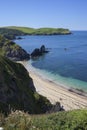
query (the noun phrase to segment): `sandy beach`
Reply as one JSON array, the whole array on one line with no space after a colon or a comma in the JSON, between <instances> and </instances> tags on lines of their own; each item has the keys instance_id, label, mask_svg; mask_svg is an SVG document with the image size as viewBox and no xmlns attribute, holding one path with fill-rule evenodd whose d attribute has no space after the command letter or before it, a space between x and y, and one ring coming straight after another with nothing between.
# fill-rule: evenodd
<instances>
[{"instance_id":1,"label":"sandy beach","mask_svg":"<svg viewBox=\"0 0 87 130\"><path fill-rule=\"evenodd\" d=\"M29 74L33 80L34 84L35 87L37 92L42 95L46 97L48 98L46 99L49 99L52 104L55 104L56 102L60 102L63 107L66 111L69 110L84 108L87 108L87 96L82 95L81 93L79 94L77 94L77 92L70 91L69 89L65 88L60 85L56 84L55 83L44 78L35 71L29 68L29 64L28 66L27 62L19 62L24 65L24 67L28 70Z\"/></svg>"}]
</instances>

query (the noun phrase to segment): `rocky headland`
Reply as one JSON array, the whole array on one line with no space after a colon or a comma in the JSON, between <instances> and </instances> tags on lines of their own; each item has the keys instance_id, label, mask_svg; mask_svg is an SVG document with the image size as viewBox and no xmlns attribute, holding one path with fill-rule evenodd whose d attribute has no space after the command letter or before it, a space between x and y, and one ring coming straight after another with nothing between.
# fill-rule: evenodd
<instances>
[{"instance_id":1,"label":"rocky headland","mask_svg":"<svg viewBox=\"0 0 87 130\"><path fill-rule=\"evenodd\" d=\"M30 56L27 52L14 42L10 40L9 40L3 36L1 34L0 37L0 54L14 61L18 61L29 60L30 58Z\"/></svg>"}]
</instances>

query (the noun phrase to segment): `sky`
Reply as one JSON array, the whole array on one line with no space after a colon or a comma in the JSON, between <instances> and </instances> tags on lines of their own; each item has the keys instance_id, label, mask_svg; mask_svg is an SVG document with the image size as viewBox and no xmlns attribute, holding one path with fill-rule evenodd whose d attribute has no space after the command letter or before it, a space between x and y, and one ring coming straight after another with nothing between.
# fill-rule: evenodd
<instances>
[{"instance_id":1,"label":"sky","mask_svg":"<svg viewBox=\"0 0 87 130\"><path fill-rule=\"evenodd\" d=\"M63 28L67 28L71 30L87 30L87 0L0 0L0 27L5 26L23 26L36 28L45 27Z\"/></svg>"}]
</instances>

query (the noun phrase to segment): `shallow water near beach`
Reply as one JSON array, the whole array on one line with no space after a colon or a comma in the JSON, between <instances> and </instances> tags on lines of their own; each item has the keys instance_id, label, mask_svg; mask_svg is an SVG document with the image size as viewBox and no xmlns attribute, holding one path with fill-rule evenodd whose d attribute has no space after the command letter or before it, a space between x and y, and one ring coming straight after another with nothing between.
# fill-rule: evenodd
<instances>
[{"instance_id":1,"label":"shallow water near beach","mask_svg":"<svg viewBox=\"0 0 87 130\"><path fill-rule=\"evenodd\" d=\"M37 68L34 71L38 72L42 76L50 81L52 81L68 88L73 88L83 90L87 92L87 31L73 31L73 34L69 35L64 35L46 36L23 36L23 39L19 40L15 40L17 44L18 44L23 47L26 51L30 53L36 48L40 48L41 45L45 45L49 50L50 52L34 60L28 62L29 66L30 66L31 63L31 69Z\"/></svg>"}]
</instances>

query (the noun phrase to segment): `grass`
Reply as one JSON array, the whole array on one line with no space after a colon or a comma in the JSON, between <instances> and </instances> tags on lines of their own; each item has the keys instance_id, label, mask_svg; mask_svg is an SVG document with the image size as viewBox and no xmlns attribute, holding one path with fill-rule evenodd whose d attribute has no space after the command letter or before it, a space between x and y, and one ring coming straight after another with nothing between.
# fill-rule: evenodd
<instances>
[{"instance_id":1,"label":"grass","mask_svg":"<svg viewBox=\"0 0 87 130\"><path fill-rule=\"evenodd\" d=\"M12 112L7 118L3 118L2 114L1 117L1 124L2 124L1 126L5 128L7 130L87 130L87 109L84 109L80 110L76 110L65 112L60 112L51 114L37 115L30 115L27 113L26 113L19 111Z\"/></svg>"},{"instance_id":2,"label":"grass","mask_svg":"<svg viewBox=\"0 0 87 130\"><path fill-rule=\"evenodd\" d=\"M34 28L22 27L13 26L9 26L5 28L12 29L13 29L21 31L25 33L34 33L32 32L36 30Z\"/></svg>"}]
</instances>

